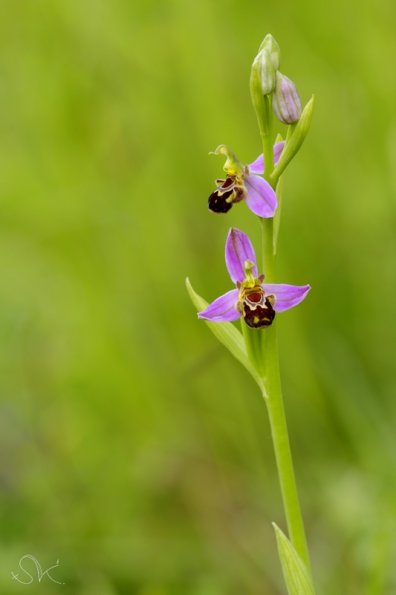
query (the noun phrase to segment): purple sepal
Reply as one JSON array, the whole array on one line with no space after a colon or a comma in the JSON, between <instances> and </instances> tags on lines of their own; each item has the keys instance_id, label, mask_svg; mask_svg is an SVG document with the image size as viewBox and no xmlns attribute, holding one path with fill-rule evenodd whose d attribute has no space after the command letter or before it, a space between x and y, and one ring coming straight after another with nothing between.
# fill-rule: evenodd
<instances>
[{"instance_id":1,"label":"purple sepal","mask_svg":"<svg viewBox=\"0 0 396 595\"><path fill-rule=\"evenodd\" d=\"M273 217L277 206L277 198L275 192L269 183L258 175L248 175L245 179L245 186L247 191L246 202L249 208L252 212L260 217L265 218Z\"/></svg>"},{"instance_id":2,"label":"purple sepal","mask_svg":"<svg viewBox=\"0 0 396 595\"><path fill-rule=\"evenodd\" d=\"M214 322L229 322L237 320L241 315L239 311L236 308L239 293L238 289L233 289L215 300L204 310L198 313L198 318L208 320Z\"/></svg>"},{"instance_id":3,"label":"purple sepal","mask_svg":"<svg viewBox=\"0 0 396 595\"><path fill-rule=\"evenodd\" d=\"M262 175L264 172L264 158L262 153L255 161L248 166L250 173L255 174ZM274 166L278 163L280 156L285 145L285 140L275 144L274 147Z\"/></svg>"},{"instance_id":4,"label":"purple sepal","mask_svg":"<svg viewBox=\"0 0 396 595\"><path fill-rule=\"evenodd\" d=\"M228 234L225 247L225 259L227 268L232 281L235 283L244 281L246 275L244 265L247 260L253 262L255 265L252 271L253 275L257 277L256 257L254 249L250 240L247 235L237 228L231 228Z\"/></svg>"},{"instance_id":5,"label":"purple sepal","mask_svg":"<svg viewBox=\"0 0 396 595\"><path fill-rule=\"evenodd\" d=\"M266 295L272 295L276 298L273 307L276 312L281 312L294 307L304 300L311 288L310 285L299 286L283 284L263 284L262 286Z\"/></svg>"}]
</instances>

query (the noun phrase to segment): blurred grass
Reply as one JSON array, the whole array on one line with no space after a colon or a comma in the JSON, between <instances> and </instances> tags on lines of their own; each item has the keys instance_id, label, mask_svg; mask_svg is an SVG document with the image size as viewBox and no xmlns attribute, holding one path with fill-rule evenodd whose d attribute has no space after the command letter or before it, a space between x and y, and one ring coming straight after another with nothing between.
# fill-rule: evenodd
<instances>
[{"instance_id":1,"label":"blurred grass","mask_svg":"<svg viewBox=\"0 0 396 595\"><path fill-rule=\"evenodd\" d=\"M204 206L222 162L206 154L220 143L229 143L243 160L252 160L261 149L248 89L249 66L265 33L271 31L282 46L282 70L296 81L304 102L315 91L318 105L309 139L287 175L279 257L279 281L313 284L308 302L280 319L282 364L291 436L318 585L322 594L392 595L396 589L394 529L396 492L395 452L396 238L396 81L392 61L396 48L394 29L396 6L389 0L360 4L335 1L329 6L309 0L273 4L256 2L171 0L163 1L22 0L0 4L0 156L1 194L0 273L1 399L0 408L1 488L0 592L17 594L24 588L10 580L22 555L32 552L45 568L61 559L55 577L67 583L61 587L47 581L29 586L31 593L173 595L283 594L271 520L284 527L266 415L254 385L197 320L183 286L187 273L198 291L210 300L229 287L222 256L227 227L237 224L259 242L259 229L242 205L225 217L211 217Z\"/></svg>"}]
</instances>

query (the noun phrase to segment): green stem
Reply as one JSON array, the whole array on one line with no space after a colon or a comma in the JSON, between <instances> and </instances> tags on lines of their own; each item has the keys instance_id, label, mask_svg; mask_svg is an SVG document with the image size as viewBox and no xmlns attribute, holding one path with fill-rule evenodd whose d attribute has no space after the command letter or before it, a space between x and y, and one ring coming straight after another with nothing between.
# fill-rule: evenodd
<instances>
[{"instance_id":1,"label":"green stem","mask_svg":"<svg viewBox=\"0 0 396 595\"><path fill-rule=\"evenodd\" d=\"M258 116L259 124L261 120L260 131L262 140L264 163L264 178L270 182L270 177L274 167L273 138L273 127L272 100L271 96L264 96L262 99L262 108L261 112ZM275 272L274 267L275 263L273 241L273 218L261 218L263 237L263 263L266 274L266 281L272 280Z\"/></svg>"},{"instance_id":2,"label":"green stem","mask_svg":"<svg viewBox=\"0 0 396 595\"><path fill-rule=\"evenodd\" d=\"M262 124L260 127L261 138L262 138L264 162L265 166L265 171L264 175L265 179L269 180L274 167L273 140L273 127L272 104L272 98L269 94L263 97L262 110Z\"/></svg>"},{"instance_id":3,"label":"green stem","mask_svg":"<svg viewBox=\"0 0 396 595\"><path fill-rule=\"evenodd\" d=\"M265 282L274 282L275 274L275 263L274 240L274 218L269 218L265 219L261 219L262 229L263 260L263 269L265 272Z\"/></svg>"},{"instance_id":4,"label":"green stem","mask_svg":"<svg viewBox=\"0 0 396 595\"><path fill-rule=\"evenodd\" d=\"M290 539L296 550L310 570L310 562L303 520L298 495L284 407L281 386L277 338L277 326L275 322L271 327L263 331L263 339L262 352L264 356L264 362L260 367L263 372L264 395L267 406L283 503ZM273 219L262 219L263 241L263 255L267 282L275 282L275 260L273 236Z\"/></svg>"},{"instance_id":5,"label":"green stem","mask_svg":"<svg viewBox=\"0 0 396 595\"><path fill-rule=\"evenodd\" d=\"M299 501L290 445L281 387L277 339L277 328L275 322L270 328L266 329L264 371L263 383L265 388L264 395L269 417L272 437L282 497L290 540L310 572L310 562L303 520Z\"/></svg>"},{"instance_id":6,"label":"green stem","mask_svg":"<svg viewBox=\"0 0 396 595\"><path fill-rule=\"evenodd\" d=\"M262 379L263 387L263 395L267 406L278 473L282 497L290 540L310 573L310 562L301 510L297 490L281 388L277 339L277 322L271 326L260 331L260 345L256 343L249 329L244 329L244 336L249 355L253 360L257 370ZM265 170L264 176L275 190L277 180L273 181L270 176L274 170L273 141L274 143L272 99L270 95L263 96L258 70L253 67L250 84L252 100L256 113L262 141ZM261 219L263 238L263 252L264 268L266 275L265 282L275 282L275 257L276 247L274 241L274 219ZM292 131L289 127L287 139L291 138Z\"/></svg>"},{"instance_id":7,"label":"green stem","mask_svg":"<svg viewBox=\"0 0 396 595\"><path fill-rule=\"evenodd\" d=\"M277 323L264 330L262 346L263 362L259 369L263 376L264 395L268 412L282 498L290 539L297 552L306 565L309 572L311 567L302 514L298 494L282 394L280 375L277 334ZM261 219L263 238L263 262L267 282L275 282L275 276L274 219ZM262 134L263 151L265 164L265 178L269 181L273 168L272 116L267 113L266 125L260 126L260 131L266 130L267 134ZM265 106L271 110L271 105L268 100Z\"/></svg>"},{"instance_id":8,"label":"green stem","mask_svg":"<svg viewBox=\"0 0 396 595\"><path fill-rule=\"evenodd\" d=\"M265 389L264 395L268 411L282 497L290 538L296 550L309 568L310 562L301 510L298 495L286 420L281 387L277 338L277 326L275 322L271 327L263 331L263 339L262 352L264 356L264 361L261 367L263 374L263 382ZM267 282L274 282L275 268L275 260L273 238L273 219L262 219L263 243L263 254Z\"/></svg>"}]
</instances>

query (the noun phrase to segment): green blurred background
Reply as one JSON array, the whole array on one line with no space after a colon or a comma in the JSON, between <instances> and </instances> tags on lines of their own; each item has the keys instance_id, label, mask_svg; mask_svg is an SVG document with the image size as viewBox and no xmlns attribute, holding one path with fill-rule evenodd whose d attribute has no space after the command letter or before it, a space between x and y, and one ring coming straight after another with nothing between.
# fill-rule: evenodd
<instances>
[{"instance_id":1,"label":"green blurred background","mask_svg":"<svg viewBox=\"0 0 396 595\"><path fill-rule=\"evenodd\" d=\"M317 107L309 139L287 173L279 252L279 281L311 284L313 289L305 304L279 318L282 368L290 431L318 590L324 595L391 595L396 593L395 549L396 297L396 79L394 70L396 6L392 0L327 4L309 0L276 3L227 0L2 0L0 7L0 174L1 178L0 291L1 380L0 433L1 463L0 592L87 595L279 595L284 593L271 522L285 528L265 407L253 382L197 319L184 287L185 275L208 301L230 288L222 256L228 227L236 224L259 242L259 226L243 204L224 217L209 214L205 205L223 161L207 154L220 143L229 144L247 163L259 154L260 143L248 88L250 64L264 35L271 31L282 47L282 70L296 82L304 103L315 92ZM30 553L46 568L61 560L52 576L67 584L60 586L45 579L25 587L10 579L22 555Z\"/></svg>"}]
</instances>

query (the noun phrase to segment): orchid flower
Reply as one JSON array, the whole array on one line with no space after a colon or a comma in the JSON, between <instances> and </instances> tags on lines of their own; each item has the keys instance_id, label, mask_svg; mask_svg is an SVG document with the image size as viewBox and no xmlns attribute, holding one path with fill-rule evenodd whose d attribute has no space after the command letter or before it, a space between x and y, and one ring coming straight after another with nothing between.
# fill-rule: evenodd
<instances>
[{"instance_id":1,"label":"orchid flower","mask_svg":"<svg viewBox=\"0 0 396 595\"><path fill-rule=\"evenodd\" d=\"M206 309L198 313L199 318L215 322L234 321L243 317L247 325L253 328L269 327L275 318L275 314L289 309L299 304L306 296L310 290L310 285L299 286L282 284L271 284L263 283L264 275L258 275L255 252L249 237L241 231L235 228L231 228L227 237L225 249L225 256L226 266L232 281L236 284L236 288L229 291L218 298L208 305Z\"/></svg>"},{"instance_id":2,"label":"orchid flower","mask_svg":"<svg viewBox=\"0 0 396 595\"><path fill-rule=\"evenodd\" d=\"M262 154L254 162L249 165L243 165L225 145L221 145L215 150L214 154L224 154L227 158L223 169L226 173L226 179L216 179L217 189L211 194L208 201L210 210L217 213L225 213L229 211L234 203L245 200L250 210L255 214L263 218L268 218L273 217L278 204L275 191L267 181L261 177L264 172L264 159ZM274 144L274 165L278 162L281 153L285 144L284 141Z\"/></svg>"}]
</instances>

